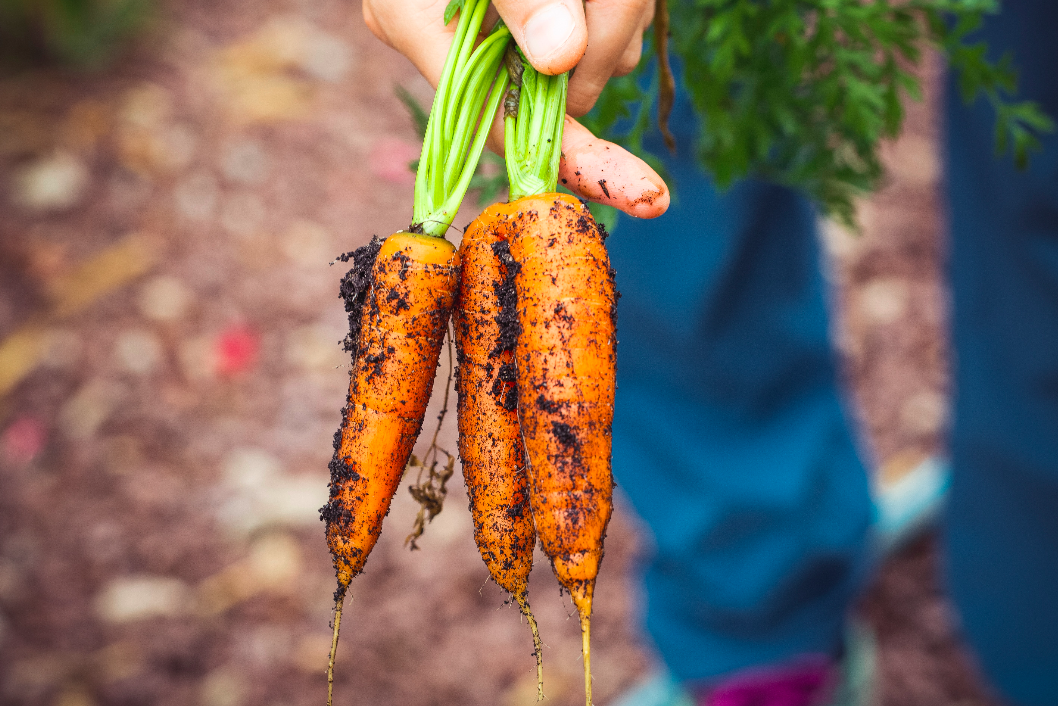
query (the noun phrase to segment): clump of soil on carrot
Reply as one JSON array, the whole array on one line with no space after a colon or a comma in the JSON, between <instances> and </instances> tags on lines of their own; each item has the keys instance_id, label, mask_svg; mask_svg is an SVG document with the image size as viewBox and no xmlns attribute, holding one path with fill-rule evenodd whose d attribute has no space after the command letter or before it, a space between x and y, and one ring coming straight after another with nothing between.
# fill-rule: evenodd
<instances>
[{"instance_id":1,"label":"clump of soil on carrot","mask_svg":"<svg viewBox=\"0 0 1058 706\"><path fill-rule=\"evenodd\" d=\"M521 327L518 321L517 306L517 295L515 287L515 277L521 268L511 255L509 241L501 240L492 245L492 249L506 274L504 278L494 284L494 291L501 307L495 319L500 328L499 335L490 354L490 358L514 351ZM494 395L503 395L503 408L510 411L517 409L518 395L516 383L517 375L516 365L512 362L501 364L492 391Z\"/></svg>"},{"instance_id":2,"label":"clump of soil on carrot","mask_svg":"<svg viewBox=\"0 0 1058 706\"><path fill-rule=\"evenodd\" d=\"M342 279L340 285L340 296L344 301L349 323L349 333L343 342L343 348L355 358L358 348L363 307L373 281L373 267L384 240L376 235L368 244L337 257L337 261L344 262L353 261L353 266Z\"/></svg>"}]
</instances>

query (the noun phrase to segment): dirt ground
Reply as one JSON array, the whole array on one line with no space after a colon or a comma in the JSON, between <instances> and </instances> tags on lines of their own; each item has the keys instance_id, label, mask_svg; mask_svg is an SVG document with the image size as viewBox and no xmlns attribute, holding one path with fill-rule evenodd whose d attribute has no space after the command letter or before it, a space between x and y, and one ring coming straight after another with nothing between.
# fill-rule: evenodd
<instances>
[{"instance_id":1,"label":"dirt ground","mask_svg":"<svg viewBox=\"0 0 1058 706\"><path fill-rule=\"evenodd\" d=\"M338 344L347 327L337 289L344 267L328 265L335 256L409 223L413 178L406 165L419 155L413 125L393 91L400 84L428 104L430 89L409 64L368 34L356 5L332 0L198 2L169 3L133 54L99 75L46 71L0 79L0 616L0 703L66 706L120 705L289 706L324 703L333 575L316 509L326 500L326 468L347 382L347 362ZM864 453L874 467L898 468L941 449L947 413L943 227L934 89L928 102L911 108L907 135L886 149L892 180L862 211L864 234L824 233L840 322L835 331L862 426ZM535 695L529 629L492 583L474 547L460 482L414 554L402 546L416 509L401 489L380 542L348 600L335 689L340 703L412 706L443 704L529 706ZM882 703L887 706L992 704L973 672L938 578L933 540L926 538L889 561L859 609L878 632ZM607 541L607 558L597 591L593 657L597 702L602 705L645 673L654 658L637 629L637 562L646 542L628 507L619 504ZM540 556L530 591L545 640L549 703L580 704L579 630ZM442 441L454 449L452 423Z\"/></svg>"}]
</instances>

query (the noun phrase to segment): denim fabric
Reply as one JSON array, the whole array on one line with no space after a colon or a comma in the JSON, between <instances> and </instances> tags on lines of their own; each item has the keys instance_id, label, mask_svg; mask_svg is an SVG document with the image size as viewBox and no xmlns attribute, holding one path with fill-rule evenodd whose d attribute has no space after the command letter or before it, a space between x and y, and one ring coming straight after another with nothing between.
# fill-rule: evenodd
<instances>
[{"instance_id":1,"label":"denim fabric","mask_svg":"<svg viewBox=\"0 0 1058 706\"><path fill-rule=\"evenodd\" d=\"M694 124L688 105L680 101L671 122L683 155L667 161L677 198L667 214L656 222L622 219L608 243L620 293L618 324L618 387L614 427L614 469L617 482L651 530L657 547L646 568L647 628L671 671L681 680L700 681L729 671L808 653L831 654L838 648L846 606L860 586L869 562L864 540L871 513L868 485L841 402L830 340L814 213L808 203L787 188L749 181L719 195L689 154ZM666 153L660 143L651 145L656 154Z\"/></svg>"},{"instance_id":2,"label":"denim fabric","mask_svg":"<svg viewBox=\"0 0 1058 706\"><path fill-rule=\"evenodd\" d=\"M994 115L983 99L968 109L950 84L947 113L947 153L951 232L952 333L955 352L952 445L953 481L946 522L946 559L949 582L966 632L976 650L983 670L1009 701L1024 706L1058 705L1058 139L1051 135L1027 171L1017 171L1009 158L995 159L993 145ZM1058 4L1048 0L1009 0L1000 16L989 21L981 35L997 54L1011 50L1020 71L1020 95L1038 101L1052 117L1058 117Z\"/></svg>"}]
</instances>

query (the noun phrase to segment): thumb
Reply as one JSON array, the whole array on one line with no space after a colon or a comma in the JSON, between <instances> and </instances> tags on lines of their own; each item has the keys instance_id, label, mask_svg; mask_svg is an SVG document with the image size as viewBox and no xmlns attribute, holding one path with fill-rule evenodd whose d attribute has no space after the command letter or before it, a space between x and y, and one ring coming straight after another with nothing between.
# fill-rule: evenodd
<instances>
[{"instance_id":1,"label":"thumb","mask_svg":"<svg viewBox=\"0 0 1058 706\"><path fill-rule=\"evenodd\" d=\"M534 68L545 74L554 75L570 70L579 62L587 47L587 31L584 12L581 0L494 0L493 4L511 32L514 39Z\"/></svg>"}]
</instances>

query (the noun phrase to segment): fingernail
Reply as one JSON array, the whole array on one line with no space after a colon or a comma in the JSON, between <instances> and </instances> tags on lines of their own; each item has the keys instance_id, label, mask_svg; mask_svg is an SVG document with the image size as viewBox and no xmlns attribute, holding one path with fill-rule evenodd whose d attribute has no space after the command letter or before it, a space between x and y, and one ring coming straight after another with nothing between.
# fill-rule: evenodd
<instances>
[{"instance_id":1,"label":"fingernail","mask_svg":"<svg viewBox=\"0 0 1058 706\"><path fill-rule=\"evenodd\" d=\"M524 27L524 49L532 63L546 58L564 45L574 32L575 25L573 16L567 6L561 3L554 3L539 10L527 21Z\"/></svg>"}]
</instances>

